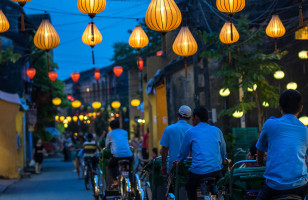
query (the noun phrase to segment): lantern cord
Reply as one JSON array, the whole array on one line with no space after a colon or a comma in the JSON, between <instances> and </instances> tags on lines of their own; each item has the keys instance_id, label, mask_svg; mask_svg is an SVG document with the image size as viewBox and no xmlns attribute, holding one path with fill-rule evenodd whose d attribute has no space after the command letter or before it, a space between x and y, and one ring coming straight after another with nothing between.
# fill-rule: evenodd
<instances>
[{"instance_id":1,"label":"lantern cord","mask_svg":"<svg viewBox=\"0 0 308 200\"><path fill-rule=\"evenodd\" d=\"M232 15L230 15L230 25L231 37L231 41L233 41L233 33L232 20Z\"/></svg>"},{"instance_id":2,"label":"lantern cord","mask_svg":"<svg viewBox=\"0 0 308 200\"><path fill-rule=\"evenodd\" d=\"M274 53L277 54L278 53L277 40L276 38L275 41L275 49Z\"/></svg>"},{"instance_id":3,"label":"lantern cord","mask_svg":"<svg viewBox=\"0 0 308 200\"><path fill-rule=\"evenodd\" d=\"M91 40L93 43L94 41L94 24L92 20L91 25L91 37L92 35Z\"/></svg>"},{"instance_id":4,"label":"lantern cord","mask_svg":"<svg viewBox=\"0 0 308 200\"><path fill-rule=\"evenodd\" d=\"M50 66L48 65L50 65L49 60L49 55L47 51L47 68L49 73Z\"/></svg>"},{"instance_id":5,"label":"lantern cord","mask_svg":"<svg viewBox=\"0 0 308 200\"><path fill-rule=\"evenodd\" d=\"M21 9L21 31L24 32L25 30L25 26L24 17L24 13L22 7Z\"/></svg>"},{"instance_id":6,"label":"lantern cord","mask_svg":"<svg viewBox=\"0 0 308 200\"><path fill-rule=\"evenodd\" d=\"M94 51L92 47L92 57L93 65L95 65L95 62Z\"/></svg>"},{"instance_id":7,"label":"lantern cord","mask_svg":"<svg viewBox=\"0 0 308 200\"><path fill-rule=\"evenodd\" d=\"M298 1L300 2L299 7L299 27L302 27L304 25L303 20L302 5L302 0Z\"/></svg>"},{"instance_id":8,"label":"lantern cord","mask_svg":"<svg viewBox=\"0 0 308 200\"><path fill-rule=\"evenodd\" d=\"M140 54L140 50L138 50L138 54L137 63L137 67L140 72L139 68L140 70L139 66L139 62Z\"/></svg>"},{"instance_id":9,"label":"lantern cord","mask_svg":"<svg viewBox=\"0 0 308 200\"><path fill-rule=\"evenodd\" d=\"M185 76L187 79L187 57L184 57L185 69Z\"/></svg>"},{"instance_id":10,"label":"lantern cord","mask_svg":"<svg viewBox=\"0 0 308 200\"><path fill-rule=\"evenodd\" d=\"M162 37L161 44L162 42L162 48L163 54L167 55L166 54L166 33L161 33Z\"/></svg>"}]
</instances>

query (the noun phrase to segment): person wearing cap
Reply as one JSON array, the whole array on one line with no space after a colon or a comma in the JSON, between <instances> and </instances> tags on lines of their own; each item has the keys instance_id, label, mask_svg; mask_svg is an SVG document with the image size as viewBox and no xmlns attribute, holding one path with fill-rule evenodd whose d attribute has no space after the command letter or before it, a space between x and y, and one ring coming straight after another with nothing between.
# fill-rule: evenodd
<instances>
[{"instance_id":1,"label":"person wearing cap","mask_svg":"<svg viewBox=\"0 0 308 200\"><path fill-rule=\"evenodd\" d=\"M179 150L183 140L185 132L192 127L188 122L190 120L192 112L190 107L186 106L187 105L182 105L179 109L177 115L178 122L172 125L169 125L165 130L160 141L160 145L162 145L162 162L161 171L162 175L165 175L170 172L171 169L174 161L175 161L179 152ZM169 152L169 159L167 165L166 164L166 159Z\"/></svg>"},{"instance_id":2,"label":"person wearing cap","mask_svg":"<svg viewBox=\"0 0 308 200\"><path fill-rule=\"evenodd\" d=\"M197 200L197 194L196 189L200 184L202 180L207 177L214 177L218 181L222 176L223 161L226 157L226 144L222 133L220 129L207 123L208 119L208 112L206 108L201 106L197 106L193 111L192 120L194 127L186 131L183 141L179 151L177 162L183 162L191 151L192 155L192 163L190 167L188 176L186 186L187 195L189 200Z\"/></svg>"}]
</instances>

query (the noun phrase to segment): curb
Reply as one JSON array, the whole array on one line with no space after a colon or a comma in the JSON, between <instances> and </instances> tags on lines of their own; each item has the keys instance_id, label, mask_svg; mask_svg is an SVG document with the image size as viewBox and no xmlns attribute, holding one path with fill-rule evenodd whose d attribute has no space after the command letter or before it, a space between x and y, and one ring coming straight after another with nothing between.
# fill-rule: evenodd
<instances>
[{"instance_id":1,"label":"curb","mask_svg":"<svg viewBox=\"0 0 308 200\"><path fill-rule=\"evenodd\" d=\"M0 196L12 185L20 181L20 179L7 180L3 179L1 180L0 178Z\"/></svg>"}]
</instances>

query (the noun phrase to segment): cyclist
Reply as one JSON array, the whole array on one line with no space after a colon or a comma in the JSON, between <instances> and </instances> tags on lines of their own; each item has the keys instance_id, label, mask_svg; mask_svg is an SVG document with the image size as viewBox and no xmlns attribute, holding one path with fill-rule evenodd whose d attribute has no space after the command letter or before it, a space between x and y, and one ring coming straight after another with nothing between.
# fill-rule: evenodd
<instances>
[{"instance_id":1,"label":"cyclist","mask_svg":"<svg viewBox=\"0 0 308 200\"><path fill-rule=\"evenodd\" d=\"M197 200L197 187L200 186L202 179L209 177L215 177L218 181L222 176L222 165L223 161L226 156L226 146L224 138L222 133L220 129L207 123L208 119L208 112L206 108L201 106L197 106L193 112L192 119L194 127L186 131L179 153L178 158L179 162L183 162L186 157L192 152L192 162L186 184L186 189L189 200Z\"/></svg>"},{"instance_id":2,"label":"cyclist","mask_svg":"<svg viewBox=\"0 0 308 200\"><path fill-rule=\"evenodd\" d=\"M92 164L92 169L93 173L96 173L96 168L98 164L98 157L96 156L96 152L101 150L100 149L100 148L94 140L94 138L92 134L90 132L87 136L88 141L84 142L83 145L83 149L84 159L87 166L90 164Z\"/></svg>"},{"instance_id":3,"label":"cyclist","mask_svg":"<svg viewBox=\"0 0 308 200\"><path fill-rule=\"evenodd\" d=\"M280 118L271 118L266 121L261 132L259 139L256 145L258 150L257 157L259 163L264 165L264 152L267 152L266 170L264 174L266 181L257 198L259 200L267 200L278 195L289 194L298 195L304 198L308 193L308 180L307 167L305 163L305 157L308 147L308 128L300 122L297 118L303 107L302 100L302 96L297 90L286 90L281 95L279 101L279 109L282 115Z\"/></svg>"},{"instance_id":4,"label":"cyclist","mask_svg":"<svg viewBox=\"0 0 308 200\"><path fill-rule=\"evenodd\" d=\"M131 164L133 161L133 154L131 150L130 149L128 142L128 134L126 130L120 129L120 125L119 120L115 119L117 120L112 120L110 123L110 128L113 130L107 134L106 143L106 147L111 149L112 156L108 164L108 167L111 175L114 181L112 185L112 187L116 187L118 184L117 178L118 168L118 161L121 160L129 160Z\"/></svg>"}]
</instances>

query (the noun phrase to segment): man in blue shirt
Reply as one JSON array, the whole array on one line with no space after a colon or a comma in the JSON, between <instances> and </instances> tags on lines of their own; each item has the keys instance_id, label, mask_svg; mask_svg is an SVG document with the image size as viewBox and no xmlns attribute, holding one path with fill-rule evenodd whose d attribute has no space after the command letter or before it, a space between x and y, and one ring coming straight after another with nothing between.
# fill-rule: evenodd
<instances>
[{"instance_id":1,"label":"man in blue shirt","mask_svg":"<svg viewBox=\"0 0 308 200\"><path fill-rule=\"evenodd\" d=\"M176 161L178 153L184 137L185 132L192 127L188 122L190 120L192 111L190 107L184 105L179 108L177 115L178 121L176 124L171 125L167 127L166 128L162 136L160 143L161 146L162 144L162 164L161 171L162 175L165 175L170 172L171 169L174 161ZM166 159L168 155L168 151L169 155L168 164L166 168Z\"/></svg>"},{"instance_id":2,"label":"man in blue shirt","mask_svg":"<svg viewBox=\"0 0 308 200\"><path fill-rule=\"evenodd\" d=\"M226 155L226 146L224 138L222 133L220 129L214 126L212 126L206 123L208 120L208 112L206 108L199 105L193 112L192 120L194 127L188 130L185 134L180 150L178 157L178 160L182 162L188 156L191 151L192 153L192 163L190 168L188 177L186 185L186 189L189 200L197 200L196 188L200 185L201 180L207 177L215 177L217 181L222 177L222 172L221 172L223 160L225 159Z\"/></svg>"},{"instance_id":3,"label":"man in blue shirt","mask_svg":"<svg viewBox=\"0 0 308 200\"><path fill-rule=\"evenodd\" d=\"M266 181L258 196L257 200L268 200L277 195L290 194L298 195L304 198L308 193L308 180L307 167L305 163L305 157L308 147L308 132L307 127L300 122L297 118L303 107L301 94L295 90L286 90L281 95L279 101L279 109L282 115L282 118L271 118L266 121L264 125L260 136L256 146L258 150L257 157L259 164L264 164L264 152L267 152L266 170L264 174Z\"/></svg>"},{"instance_id":4,"label":"man in blue shirt","mask_svg":"<svg viewBox=\"0 0 308 200\"><path fill-rule=\"evenodd\" d=\"M106 143L106 147L111 149L112 157L109 162L108 165L109 170L112 177L114 181L113 186L117 186L118 184L117 178L118 168L118 161L121 160L129 160L132 164L133 158L133 154L131 150L130 149L128 142L128 135L127 131L120 129L120 125L119 120L114 120L110 122L110 128L113 130L107 134Z\"/></svg>"}]
</instances>

